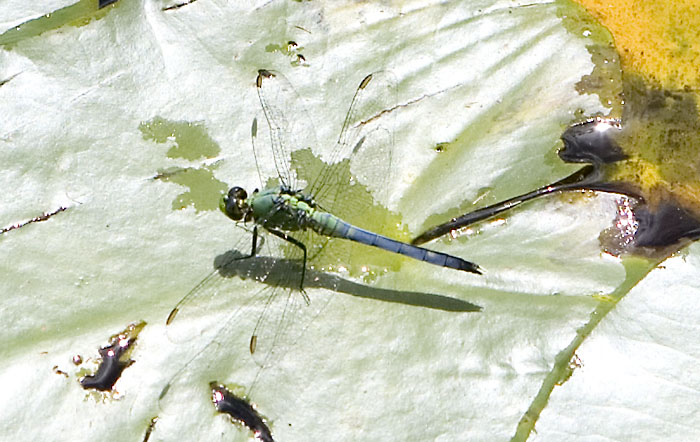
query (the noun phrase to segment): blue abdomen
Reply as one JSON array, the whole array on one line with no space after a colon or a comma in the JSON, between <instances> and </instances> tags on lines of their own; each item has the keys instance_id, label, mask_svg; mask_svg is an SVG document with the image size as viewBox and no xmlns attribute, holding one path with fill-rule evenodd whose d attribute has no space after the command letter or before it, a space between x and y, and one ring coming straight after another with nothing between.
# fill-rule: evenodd
<instances>
[{"instance_id":1,"label":"blue abdomen","mask_svg":"<svg viewBox=\"0 0 700 442\"><path fill-rule=\"evenodd\" d=\"M476 273L481 273L477 265L457 257L401 242L354 226L328 213L315 212L311 218L310 227L319 234L332 237L343 238L406 256L435 265Z\"/></svg>"}]
</instances>

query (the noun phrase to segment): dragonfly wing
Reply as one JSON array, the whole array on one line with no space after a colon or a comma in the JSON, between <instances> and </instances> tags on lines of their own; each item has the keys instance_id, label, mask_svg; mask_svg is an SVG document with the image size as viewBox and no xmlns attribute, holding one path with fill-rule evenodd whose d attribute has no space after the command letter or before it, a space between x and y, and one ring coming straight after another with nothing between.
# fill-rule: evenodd
<instances>
[{"instance_id":1,"label":"dragonfly wing","mask_svg":"<svg viewBox=\"0 0 700 442\"><path fill-rule=\"evenodd\" d=\"M325 308L330 299L329 295L314 291L307 294L300 291L295 287L268 287L266 296L269 302L265 304L264 309L254 330L252 337L256 343L251 348L253 358L260 367L264 368L273 366L288 353L303 336L305 331ZM298 264L287 261L279 264L289 268L282 270L289 272L298 270Z\"/></svg>"},{"instance_id":2,"label":"dragonfly wing","mask_svg":"<svg viewBox=\"0 0 700 442\"><path fill-rule=\"evenodd\" d=\"M303 148L309 148L316 144L315 137L315 131L305 109L301 98L287 79L280 73L274 71L260 70L256 82L256 87L259 99L269 130L270 144L272 152L272 158L278 175L282 184L298 190L297 180L290 164L291 152ZM268 158L258 149L256 153L256 161L265 163Z\"/></svg>"},{"instance_id":3,"label":"dragonfly wing","mask_svg":"<svg viewBox=\"0 0 700 442\"><path fill-rule=\"evenodd\" d=\"M214 262L214 269L182 298L171 312L166 321L166 332L170 341L179 344L185 343L202 347L218 337L220 328L226 323L233 321L234 317L245 314L255 300L254 297L240 295L248 292L246 282L241 278L246 278L246 270L251 273L250 264L244 266L245 260L240 259L250 254L251 236L247 234L240 237L234 249L216 258ZM235 274L230 269L235 267L240 269Z\"/></svg>"},{"instance_id":4,"label":"dragonfly wing","mask_svg":"<svg viewBox=\"0 0 700 442\"><path fill-rule=\"evenodd\" d=\"M400 217L386 209L395 178L393 174L394 167L393 110L397 102L395 80L390 72L376 72L362 80L354 95L336 144L325 159L326 163L321 167L316 166L320 171L312 177L303 175L303 179L311 183L309 194L313 195L320 207L345 221L365 229L397 239L408 241L410 236L397 237L401 223ZM367 254L362 245L359 249L346 241L330 239L335 243L333 247L324 247L317 261L330 268L347 268L351 275L367 274L375 269L398 269L398 261L381 254ZM310 168L301 168L301 173Z\"/></svg>"},{"instance_id":5,"label":"dragonfly wing","mask_svg":"<svg viewBox=\"0 0 700 442\"><path fill-rule=\"evenodd\" d=\"M324 159L327 163L313 180L308 188L309 192L324 209L336 215L349 206L344 192L348 186L355 184L355 178L359 178L362 184L383 193L391 179L393 144L393 118L392 107L396 105L396 90L394 76L385 70L367 75L360 83L353 97L345 118L337 141L333 148Z\"/></svg>"},{"instance_id":6,"label":"dragonfly wing","mask_svg":"<svg viewBox=\"0 0 700 442\"><path fill-rule=\"evenodd\" d=\"M270 235L261 234L263 244L255 257L243 259L250 253L250 237L241 240L235 249L218 256L215 260L215 269L186 295L176 306L168 319L166 331L171 342L204 349L194 357L216 359L222 356L214 354L217 348L225 348L239 357L253 353L253 359L260 366L271 365L285 354L302 335L311 322L325 307L330 298L308 297L299 290L303 252L297 247ZM310 231L295 233L295 238L307 245L310 251L315 250L312 239L318 239L318 235ZM285 259L272 258L284 254ZM239 342L235 347L231 348L231 342ZM254 340L256 348L249 348ZM245 341L245 345L240 345L241 339Z\"/></svg>"},{"instance_id":7,"label":"dragonfly wing","mask_svg":"<svg viewBox=\"0 0 700 442\"><path fill-rule=\"evenodd\" d=\"M269 259L265 266L268 272L265 282L267 286L265 293L261 298L265 299L263 308L253 332L253 337L257 342L253 357L260 366L268 366L279 360L302 336L305 330L319 313L323 310L330 299L329 297L319 297L316 292L308 294L299 290L301 282L303 259L303 251L295 245L270 235L271 242L280 247L285 259ZM307 247L307 264L303 286L309 287L314 277L311 262L315 253L323 247L327 239L310 230L288 234Z\"/></svg>"}]
</instances>

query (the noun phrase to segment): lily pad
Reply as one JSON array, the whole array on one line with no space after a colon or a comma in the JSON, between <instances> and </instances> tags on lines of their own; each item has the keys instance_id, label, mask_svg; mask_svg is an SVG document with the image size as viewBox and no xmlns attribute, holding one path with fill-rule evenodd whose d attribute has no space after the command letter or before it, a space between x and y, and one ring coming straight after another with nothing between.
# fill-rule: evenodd
<instances>
[{"instance_id":1,"label":"lily pad","mask_svg":"<svg viewBox=\"0 0 700 442\"><path fill-rule=\"evenodd\" d=\"M474 261L486 270L483 277L402 260L399 267L370 282L370 289L430 293L482 306L482 311L449 311L362 296L315 286L308 289L309 298L331 301L280 362L260 373L247 347L262 305L252 305L232 326L234 339L215 356L200 357L201 343L171 343L164 323L172 307L214 267L216 259L248 238L199 194L198 189L259 183L249 128L259 110L254 81L259 68L283 72L297 90L317 132L313 154L321 158L335 140L356 85L367 73L390 69L397 82L397 102L385 111L393 113L397 174L386 203L415 235L429 217L481 200L493 202L572 173L576 167L555 161L561 131L580 117L607 113L598 96L578 94L576 85L595 68L587 46L597 44L592 33L573 32L562 16L566 2L491 0L449 3L425 0L394 3L263 1L247 4L209 0L185 2L121 0L77 23L46 21L45 27L0 46L0 151L3 157L0 227L19 226L0 234L3 268L0 318L5 326L2 356L0 413L7 439L53 440L96 439L141 440L149 430L150 440L249 440L251 434L214 410L209 384L241 385L249 394L277 440L505 440L513 437L530 409L538 409L535 439L585 440L593 433L608 438L642 435L650 439L694 439L700 424L692 410L697 398L692 306L699 290L692 277L698 266L695 244L668 260L632 289L628 283L651 269L646 261L623 262L601 252L597 235L611 224L617 206L614 196L587 195L537 202L507 219L482 226L464 241L438 242L430 247ZM119 395L98 399L82 390L73 356L94 360L110 336L141 319L147 323L115 388ZM47 2L40 6L16 2L0 11L0 33L72 5L68 2ZM249 279L230 278L207 323L237 309L265 284ZM602 304L625 290L626 295L585 337L570 372L553 375L567 349ZM154 121L177 122L180 128L196 127L186 141L219 148L183 153L182 138L145 137L142 129ZM190 360L202 367L178 379L180 404L160 399L164 388ZM293 41L304 62L275 47Z\"/></svg>"}]
</instances>

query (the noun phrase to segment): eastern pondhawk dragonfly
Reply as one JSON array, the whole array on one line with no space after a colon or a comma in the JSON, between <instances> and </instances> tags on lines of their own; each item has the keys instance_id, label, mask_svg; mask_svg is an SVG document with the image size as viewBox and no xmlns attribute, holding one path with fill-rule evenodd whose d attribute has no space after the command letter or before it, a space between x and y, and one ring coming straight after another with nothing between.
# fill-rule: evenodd
<instances>
[{"instance_id":1,"label":"eastern pondhawk dragonfly","mask_svg":"<svg viewBox=\"0 0 700 442\"><path fill-rule=\"evenodd\" d=\"M303 146L295 136L313 137L313 130L301 123L307 119L298 95L286 78L278 73L260 69L255 83L259 99L269 130L273 159L278 181L263 181L264 155L254 147L257 136L257 118L253 123L253 148L262 190L255 189L250 196L240 187L232 187L221 199L221 210L238 224L253 223L251 253L229 255L217 264L219 274L234 267L241 267L258 254L260 232L267 232L290 246L282 250L291 261L298 259L302 266L282 270L283 275L274 284L272 272L280 272L279 266L271 266L264 275L256 277L270 284L287 288L288 297L279 303L274 298L282 291L277 287L268 287L261 291L265 306L250 339L250 353L260 352L261 333L269 333L264 343L267 349L279 345L278 338L286 332L289 322L296 321L300 311L307 310L306 316L317 314L320 308L305 308L312 304L304 291L308 261L326 253L326 243L338 238L376 247L435 265L478 274L481 269L475 264L457 257L404 243L357 227L333 215L337 210L361 220L371 216L367 208L374 204L369 193L360 198L356 196L360 179L384 181L377 187L381 190L389 187L389 174L383 172L390 164L392 142L383 128L371 125L387 111L386 91L390 82L384 73L370 74L362 80L356 91L345 119L337 143L315 177L306 177L298 165L293 168L293 159ZM214 291L208 288L216 276L215 271L180 301L166 319L169 325L182 315L199 310L204 316L213 310L206 304ZM357 157L361 168L356 174L349 171ZM263 325L274 314L279 323ZM303 176L308 185L302 191L299 182ZM269 351L262 351L262 362L266 362ZM291 121L284 115L294 109ZM377 169L378 173L367 172L366 168ZM288 345L298 336L287 338ZM183 341L195 334L184 334Z\"/></svg>"},{"instance_id":2,"label":"eastern pondhawk dragonfly","mask_svg":"<svg viewBox=\"0 0 700 442\"><path fill-rule=\"evenodd\" d=\"M345 131L349 122L346 118L337 151L326 169L322 171L313 183L304 190L293 187L287 174L290 169L285 163L287 153L282 145L273 143L273 148L276 152L275 161L281 185L268 187L261 190L256 189L250 197L242 187L232 187L227 194L222 196L220 208L233 221L254 222L251 253L248 257L255 256L257 244L258 227L262 227L268 232L298 247L303 253L303 258L299 288L303 293L304 279L307 260L307 250L305 244L290 234L292 232L311 230L322 236L345 239L386 250L439 266L480 274L480 268L475 264L460 258L408 244L353 226L323 209L326 205L325 197L330 194L336 194L335 199L343 197L338 188L329 184L337 184L333 171L340 161L336 156L351 152L344 152L346 146L343 142ZM263 91L267 84L278 81L277 74L262 69L258 75L256 83L261 103L272 132L278 132L280 126L276 120L279 115L267 100ZM348 114L353 115L353 109L358 97L372 81L372 73L362 80Z\"/></svg>"}]
</instances>

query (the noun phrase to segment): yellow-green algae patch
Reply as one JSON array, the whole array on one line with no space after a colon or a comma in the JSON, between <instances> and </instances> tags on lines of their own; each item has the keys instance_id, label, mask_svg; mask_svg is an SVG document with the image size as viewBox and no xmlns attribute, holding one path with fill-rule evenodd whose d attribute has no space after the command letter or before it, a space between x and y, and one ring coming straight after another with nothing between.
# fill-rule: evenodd
<instances>
[{"instance_id":1,"label":"yellow-green algae patch","mask_svg":"<svg viewBox=\"0 0 700 442\"><path fill-rule=\"evenodd\" d=\"M606 165L604 180L614 182L626 182L635 186L652 209L665 200L675 199L677 203L691 211L700 219L700 125L695 94L684 91L672 91L651 87L640 77L633 75L625 75L626 102L622 122L622 130L616 141L628 158L622 161Z\"/></svg>"},{"instance_id":2,"label":"yellow-green algae patch","mask_svg":"<svg viewBox=\"0 0 700 442\"><path fill-rule=\"evenodd\" d=\"M170 148L166 154L170 159L182 159L191 161L215 158L220 152L220 146L209 136L206 126L199 122L179 121L169 120L158 116L139 125L143 138L161 144L171 144ZM159 170L154 179L172 182L185 186L191 189L178 195L173 201L172 206L175 211L190 206L194 207L198 211L209 211L218 209L219 196L227 190L227 185L213 176L217 163L200 165L193 167L175 167Z\"/></svg>"},{"instance_id":3,"label":"yellow-green algae patch","mask_svg":"<svg viewBox=\"0 0 700 442\"><path fill-rule=\"evenodd\" d=\"M582 76L580 81L576 85L576 90L581 94L594 94L598 96L602 104L611 109L606 115L610 117L620 117L622 113L623 98L622 77L622 69L620 63L620 58L615 47L613 35L603 26L583 7L569 0L557 0L557 14L562 20L564 27L573 35L586 39L587 43L586 48L591 55L591 60L594 65L593 71ZM591 116L579 115L578 118Z\"/></svg>"},{"instance_id":4,"label":"yellow-green algae patch","mask_svg":"<svg viewBox=\"0 0 700 442\"><path fill-rule=\"evenodd\" d=\"M179 121L170 120L157 116L151 120L140 124L139 129L142 133L144 139L149 139L159 143L171 142L173 145L166 155L170 158L180 158L188 160L194 160L202 158L215 158L220 152L220 146L209 136L205 125L201 122Z\"/></svg>"},{"instance_id":5,"label":"yellow-green algae patch","mask_svg":"<svg viewBox=\"0 0 700 442\"><path fill-rule=\"evenodd\" d=\"M623 104L621 114L622 131L614 139L628 158L622 161L605 165L603 181L625 183L641 195L652 211L664 202L678 204L700 219L700 121L698 109L698 87L700 83L698 68L700 61L700 5L695 1L676 1L634 2L630 0L576 0L609 30L618 53L622 71L622 94ZM601 97L609 95L608 87L602 86L600 90ZM585 92L596 91L595 84L589 82ZM600 67L600 62L592 51L593 61ZM618 116L614 108L610 116Z\"/></svg>"},{"instance_id":6,"label":"yellow-green algae patch","mask_svg":"<svg viewBox=\"0 0 700 442\"><path fill-rule=\"evenodd\" d=\"M671 90L697 90L700 86L700 77L697 70L700 65L700 4L695 0L661 0L649 1L627 0L575 0L584 7L611 32L625 72L639 74L649 84Z\"/></svg>"},{"instance_id":7,"label":"yellow-green algae patch","mask_svg":"<svg viewBox=\"0 0 700 442\"><path fill-rule=\"evenodd\" d=\"M663 63L652 63L650 56L637 46L643 43L655 44L659 38L669 38L675 32L673 42L697 40L698 30L681 29L680 25L692 25L694 21L671 20L685 14L692 14L693 8L684 3L669 5L662 11L657 8L644 9L639 23L631 25L636 31L647 24L649 11L655 11L662 20L669 20L662 34L658 27L649 27L647 31L660 33L636 42L628 36L618 36L619 27L613 26L607 31L582 7L565 0L560 0L558 11L563 23L572 34L590 38L593 43L587 46L596 67L577 84L578 93L599 94L602 103L610 108L609 121L596 120L582 125L574 125L563 133L565 148L559 150L560 158L566 162L591 163L571 176L549 186L465 214L428 230L413 241L420 243L510 209L527 200L561 191L600 190L628 194L637 201L630 207L638 224L633 241L625 241L624 247L616 250L647 254L657 247L662 255L668 246L682 247L682 238L697 239L700 235L700 122L698 115L697 95L693 81L698 77L689 74L688 63L696 59L689 49L670 51L667 45L652 54ZM615 13L609 11L601 16L630 19L624 9L629 1L614 2L589 2L596 5L622 9ZM622 42L625 46L614 48L612 42L618 45Z\"/></svg>"},{"instance_id":8,"label":"yellow-green algae patch","mask_svg":"<svg viewBox=\"0 0 700 442\"><path fill-rule=\"evenodd\" d=\"M155 178L165 181L173 182L191 189L180 194L173 200L172 204L173 210L180 210L190 206L194 207L196 211L212 211L218 209L220 195L227 191L227 185L214 176L215 165L198 168L173 168L161 171Z\"/></svg>"},{"instance_id":9,"label":"yellow-green algae patch","mask_svg":"<svg viewBox=\"0 0 700 442\"><path fill-rule=\"evenodd\" d=\"M349 160L345 159L333 167L333 180L340 192L335 196L317 201L323 210L327 210L334 215L360 228L384 235L390 238L405 242L410 240L409 233L400 216L375 202L373 195L366 186L351 177ZM390 271L399 271L403 260L410 259L390 252L345 240L320 238L315 232L309 232L314 242L309 241L313 246L308 250L309 256L314 258L312 264L318 269L328 271L346 270L351 276L362 276L367 282L378 275ZM327 164L313 154L309 148L292 152L292 164L296 171L298 178L308 183L313 183ZM287 251L296 253L292 248Z\"/></svg>"},{"instance_id":10,"label":"yellow-green algae patch","mask_svg":"<svg viewBox=\"0 0 700 442\"><path fill-rule=\"evenodd\" d=\"M94 20L98 20L104 17L109 11L118 6L122 2L115 2L101 8L98 0L80 0L74 4L46 14L42 16L25 22L0 34L0 45L11 48L16 43L29 38L37 36L45 32L55 30L65 26L73 26L78 27L87 25Z\"/></svg>"}]
</instances>

